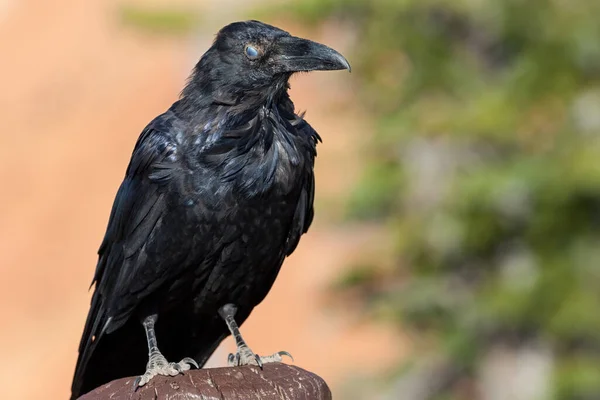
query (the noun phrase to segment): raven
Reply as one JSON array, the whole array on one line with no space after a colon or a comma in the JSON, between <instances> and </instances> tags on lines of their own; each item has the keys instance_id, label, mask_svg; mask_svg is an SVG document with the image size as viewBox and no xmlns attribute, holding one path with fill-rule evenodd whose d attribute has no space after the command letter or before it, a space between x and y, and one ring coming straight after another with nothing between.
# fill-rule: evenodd
<instances>
[{"instance_id":1,"label":"raven","mask_svg":"<svg viewBox=\"0 0 600 400\"><path fill-rule=\"evenodd\" d=\"M228 356L230 366L280 361L284 351L262 358L253 353L244 341L238 328L268 293L286 256L292 253L313 219L314 180L313 169L319 135L295 110L288 93L290 75L302 71L351 69L348 61L338 52L322 44L293 36L282 30L258 21L233 22L219 31L212 45L197 63L178 101L146 126L136 143L125 176L114 201L92 284L95 288L80 344L72 388L72 399L114 379L139 374L146 362L146 372L136 380L135 387L143 385L157 375L175 375L194 366L202 366L223 339L232 333L237 343L237 354Z\"/></svg>"}]
</instances>

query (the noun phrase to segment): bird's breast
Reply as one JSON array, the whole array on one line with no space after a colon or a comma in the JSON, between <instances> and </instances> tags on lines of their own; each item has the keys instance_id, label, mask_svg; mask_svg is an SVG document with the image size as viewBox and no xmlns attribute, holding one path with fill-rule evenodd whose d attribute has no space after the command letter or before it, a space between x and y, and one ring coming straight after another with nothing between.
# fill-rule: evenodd
<instances>
[{"instance_id":1,"label":"bird's breast","mask_svg":"<svg viewBox=\"0 0 600 400\"><path fill-rule=\"evenodd\" d=\"M195 180L194 185L198 190L204 192L207 185L213 185L216 193L246 198L259 197L263 198L271 194L276 195L285 195L292 192L301 184L302 176L310 161L309 155L303 152L296 138L283 137L286 133L275 133L272 138L256 139L257 143L252 146L239 146L215 157L216 161L205 165L192 175Z\"/></svg>"},{"instance_id":2,"label":"bird's breast","mask_svg":"<svg viewBox=\"0 0 600 400\"><path fill-rule=\"evenodd\" d=\"M190 276L186 281L193 285L196 304L202 305L203 309L220 306L228 302L256 304L262 299L272 284L285 256L286 244L295 212L296 202L292 195L283 197L273 196L262 199L224 201L221 207L207 218L204 211L189 217L197 220L188 226L196 225L196 230L188 233L186 237L197 241L191 248L188 260L192 262Z\"/></svg>"}]
</instances>

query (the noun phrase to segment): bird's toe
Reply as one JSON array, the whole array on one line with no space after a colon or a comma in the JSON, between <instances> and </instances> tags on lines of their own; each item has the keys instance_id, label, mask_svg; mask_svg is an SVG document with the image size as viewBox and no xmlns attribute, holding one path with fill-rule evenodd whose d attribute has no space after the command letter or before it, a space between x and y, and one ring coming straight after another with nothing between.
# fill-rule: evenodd
<instances>
[{"instance_id":1,"label":"bird's toe","mask_svg":"<svg viewBox=\"0 0 600 400\"><path fill-rule=\"evenodd\" d=\"M135 379L133 387L134 391L138 388L143 386L147 384L153 377L157 375L156 371L148 370L145 373L137 378Z\"/></svg>"},{"instance_id":2,"label":"bird's toe","mask_svg":"<svg viewBox=\"0 0 600 400\"><path fill-rule=\"evenodd\" d=\"M285 351L280 351L271 355L265 356L261 356L260 359L263 364L270 363L278 362L282 362L283 360L283 356L285 356L289 357L292 361L293 362L294 360L292 356L289 352Z\"/></svg>"},{"instance_id":3,"label":"bird's toe","mask_svg":"<svg viewBox=\"0 0 600 400\"><path fill-rule=\"evenodd\" d=\"M191 366L193 366L197 369L199 369L200 368L198 363L192 358L190 357L186 357L180 361L180 364L184 363L185 364L186 364L188 368L185 370L190 369L191 369Z\"/></svg>"},{"instance_id":4,"label":"bird's toe","mask_svg":"<svg viewBox=\"0 0 600 400\"><path fill-rule=\"evenodd\" d=\"M249 348L245 347L238 350L235 355L233 354L229 354L228 359L228 365L233 366L254 365L259 367L262 369L263 365L268 363L281 362L283 361L283 356L288 356L292 361L294 360L292 356L289 352L285 351L280 351L268 356L260 356L252 352Z\"/></svg>"},{"instance_id":5,"label":"bird's toe","mask_svg":"<svg viewBox=\"0 0 600 400\"><path fill-rule=\"evenodd\" d=\"M195 368L199 368L199 366L195 360L189 357L187 357L183 359L178 363L171 363L172 367L179 373L192 369L191 368L193 365Z\"/></svg>"},{"instance_id":6,"label":"bird's toe","mask_svg":"<svg viewBox=\"0 0 600 400\"><path fill-rule=\"evenodd\" d=\"M192 366L199 367L196 361L189 357L184 358L178 363L173 362L169 363L162 357L155 357L150 361L144 374L137 378L134 382L134 390L148 383L153 378L158 375L169 376L175 376L185 371L190 370Z\"/></svg>"}]
</instances>

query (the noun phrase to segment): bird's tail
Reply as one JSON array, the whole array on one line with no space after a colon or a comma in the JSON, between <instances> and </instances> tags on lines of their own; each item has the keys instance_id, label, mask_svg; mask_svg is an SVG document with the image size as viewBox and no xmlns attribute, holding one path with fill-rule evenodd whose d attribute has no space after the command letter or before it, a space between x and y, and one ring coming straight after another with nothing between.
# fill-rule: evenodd
<instances>
[{"instance_id":1,"label":"bird's tail","mask_svg":"<svg viewBox=\"0 0 600 400\"><path fill-rule=\"evenodd\" d=\"M143 374L145 365L144 361L147 357L147 348L145 343L143 330L136 320L132 319L115 332L108 334L103 334L91 342L83 342L87 335L82 338L82 345L75 371L72 387L71 400L76 399L80 396L94 389L115 379Z\"/></svg>"}]
</instances>

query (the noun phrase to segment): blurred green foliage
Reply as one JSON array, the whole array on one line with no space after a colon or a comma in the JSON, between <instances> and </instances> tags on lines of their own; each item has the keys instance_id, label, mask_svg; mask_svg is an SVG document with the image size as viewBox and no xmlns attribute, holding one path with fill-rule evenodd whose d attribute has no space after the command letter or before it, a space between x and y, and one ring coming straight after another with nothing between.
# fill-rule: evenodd
<instances>
[{"instance_id":1,"label":"blurred green foliage","mask_svg":"<svg viewBox=\"0 0 600 400\"><path fill-rule=\"evenodd\" d=\"M190 32L197 28L200 20L199 13L193 9L176 8L170 7L165 8L147 7L143 7L131 4L123 4L119 10L119 16L122 23L133 26L142 30L149 32L161 34L185 34Z\"/></svg>"},{"instance_id":2,"label":"blurred green foliage","mask_svg":"<svg viewBox=\"0 0 600 400\"><path fill-rule=\"evenodd\" d=\"M592 0L301 0L274 12L312 24L335 18L358 34L349 55L360 91L360 99L378 124L367 171L350 204L352 217L385 220L394 244L395 267L362 266L342 279L345 287L361 294L361 301L401 327L418 333L416 359L431 351L446 356L456 370L448 386L430 398L472 399L460 389L467 378L475 375L489 349L498 344L517 347L531 343L546 342L553 352L549 399L600 399L600 1Z\"/></svg>"}]
</instances>

